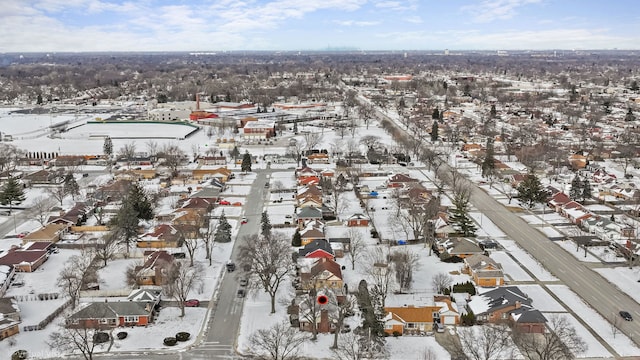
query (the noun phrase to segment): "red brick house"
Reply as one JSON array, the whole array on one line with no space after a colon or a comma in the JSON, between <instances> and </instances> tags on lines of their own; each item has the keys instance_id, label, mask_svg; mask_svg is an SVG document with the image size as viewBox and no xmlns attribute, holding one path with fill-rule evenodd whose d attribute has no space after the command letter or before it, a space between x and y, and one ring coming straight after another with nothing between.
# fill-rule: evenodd
<instances>
[{"instance_id":1,"label":"red brick house","mask_svg":"<svg viewBox=\"0 0 640 360\"><path fill-rule=\"evenodd\" d=\"M366 216L360 213L356 213L351 216L347 219L347 226L352 227L368 226L369 224L370 219Z\"/></svg>"},{"instance_id":2,"label":"red brick house","mask_svg":"<svg viewBox=\"0 0 640 360\"><path fill-rule=\"evenodd\" d=\"M48 259L48 252L45 250L25 250L18 248L12 248L6 252L3 256L0 257L0 265L4 265L13 266L16 272L33 272Z\"/></svg>"},{"instance_id":3,"label":"red brick house","mask_svg":"<svg viewBox=\"0 0 640 360\"><path fill-rule=\"evenodd\" d=\"M66 323L68 328L82 328L105 329L127 326L145 326L153 322L154 316L154 302L143 302L123 301L121 302L96 302L85 304L78 309L75 313L68 317Z\"/></svg>"}]
</instances>

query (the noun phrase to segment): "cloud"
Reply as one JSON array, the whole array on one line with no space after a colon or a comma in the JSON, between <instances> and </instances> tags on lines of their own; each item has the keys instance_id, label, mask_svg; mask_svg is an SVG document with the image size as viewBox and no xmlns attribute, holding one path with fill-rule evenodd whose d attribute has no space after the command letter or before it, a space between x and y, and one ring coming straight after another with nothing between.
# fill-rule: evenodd
<instances>
[{"instance_id":1,"label":"cloud","mask_svg":"<svg viewBox=\"0 0 640 360\"><path fill-rule=\"evenodd\" d=\"M374 7L386 10L401 11L414 11L418 9L418 4L416 0L401 1L391 0L383 0L374 2Z\"/></svg>"},{"instance_id":2,"label":"cloud","mask_svg":"<svg viewBox=\"0 0 640 360\"><path fill-rule=\"evenodd\" d=\"M342 20L335 20L334 23L335 23L342 26L357 26L362 27L379 25L381 23L378 21L362 21L346 20L340 21Z\"/></svg>"},{"instance_id":3,"label":"cloud","mask_svg":"<svg viewBox=\"0 0 640 360\"><path fill-rule=\"evenodd\" d=\"M415 24L419 24L423 23L423 21L421 17L419 16L409 16L404 18L407 22Z\"/></svg>"},{"instance_id":4,"label":"cloud","mask_svg":"<svg viewBox=\"0 0 640 360\"><path fill-rule=\"evenodd\" d=\"M474 22L483 23L492 22L496 20L504 20L512 18L513 16L517 14L517 9L526 5L540 2L542 0L483 0L480 4L464 6L461 9L465 12L471 14Z\"/></svg>"}]
</instances>

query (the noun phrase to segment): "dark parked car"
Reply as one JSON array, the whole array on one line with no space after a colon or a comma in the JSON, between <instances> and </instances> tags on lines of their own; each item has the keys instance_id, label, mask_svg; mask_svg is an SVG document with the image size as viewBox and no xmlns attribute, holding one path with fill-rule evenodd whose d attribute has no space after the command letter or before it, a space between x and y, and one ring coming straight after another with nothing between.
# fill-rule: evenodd
<instances>
[{"instance_id":1,"label":"dark parked car","mask_svg":"<svg viewBox=\"0 0 640 360\"><path fill-rule=\"evenodd\" d=\"M248 282L246 278L243 278L239 280L239 285L243 287L246 286L247 286Z\"/></svg>"},{"instance_id":2,"label":"dark parked car","mask_svg":"<svg viewBox=\"0 0 640 360\"><path fill-rule=\"evenodd\" d=\"M633 320L632 316L629 312L625 311L620 311L619 313L622 318L627 321L631 321Z\"/></svg>"},{"instance_id":3,"label":"dark parked car","mask_svg":"<svg viewBox=\"0 0 640 360\"><path fill-rule=\"evenodd\" d=\"M245 297L246 292L245 291L244 289L238 289L237 292L237 297L241 298Z\"/></svg>"},{"instance_id":4,"label":"dark parked car","mask_svg":"<svg viewBox=\"0 0 640 360\"><path fill-rule=\"evenodd\" d=\"M234 263L230 261L228 263L227 261L226 268L228 272L233 272L235 269L236 268L235 263Z\"/></svg>"}]
</instances>

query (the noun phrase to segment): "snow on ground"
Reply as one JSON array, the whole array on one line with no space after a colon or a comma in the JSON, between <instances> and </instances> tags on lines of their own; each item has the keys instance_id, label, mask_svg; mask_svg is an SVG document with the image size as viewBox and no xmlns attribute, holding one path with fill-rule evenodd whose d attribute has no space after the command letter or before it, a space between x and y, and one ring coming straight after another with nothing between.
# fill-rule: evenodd
<instances>
[{"instance_id":1,"label":"snow on ground","mask_svg":"<svg viewBox=\"0 0 640 360\"><path fill-rule=\"evenodd\" d=\"M552 242L559 246L569 253L573 255L577 259L583 262L600 263L601 261L600 259L589 252L588 249L585 251L584 247L577 248L576 243L571 240L561 240L557 241Z\"/></svg>"},{"instance_id":2,"label":"snow on ground","mask_svg":"<svg viewBox=\"0 0 640 360\"><path fill-rule=\"evenodd\" d=\"M621 267L610 268L606 267L600 268L595 268L594 270L606 279L617 286L619 290L625 293L637 302L640 302L640 282L638 282L640 278L640 267L635 267L629 270L628 266L619 266Z\"/></svg>"},{"instance_id":3,"label":"snow on ground","mask_svg":"<svg viewBox=\"0 0 640 360\"><path fill-rule=\"evenodd\" d=\"M139 122L133 123L115 123L111 122L107 123L99 122L101 123L88 123L71 129L59 135L66 139L88 139L94 137L98 137L102 138L109 135L112 139L121 138L128 138L126 139L139 138L143 139L152 138L170 138L181 139L186 137L190 133L197 129L180 123L143 123Z\"/></svg>"},{"instance_id":4,"label":"snow on ground","mask_svg":"<svg viewBox=\"0 0 640 360\"><path fill-rule=\"evenodd\" d=\"M538 216L533 214L528 214L526 215L520 215L520 217L528 223L532 225L538 225L543 224L543 223L542 219Z\"/></svg>"},{"instance_id":5,"label":"snow on ground","mask_svg":"<svg viewBox=\"0 0 640 360\"><path fill-rule=\"evenodd\" d=\"M503 251L493 251L489 254L491 258L502 265L504 272L508 279L515 281L533 281L534 279L507 253Z\"/></svg>"},{"instance_id":6,"label":"snow on ground","mask_svg":"<svg viewBox=\"0 0 640 360\"><path fill-rule=\"evenodd\" d=\"M593 331L597 333L606 342L621 356L640 356L640 349L625 335L619 332L615 335L612 330L612 325L598 313L587 305L581 298L567 287L563 285L548 285L548 288L564 302L570 306L572 311L580 318L587 322ZM618 316L617 309L612 309L612 316Z\"/></svg>"},{"instance_id":7,"label":"snow on ground","mask_svg":"<svg viewBox=\"0 0 640 360\"><path fill-rule=\"evenodd\" d=\"M129 266L138 265L142 265L144 261L142 258L129 258L127 259L122 259L110 260L107 265L108 266L98 270L98 274L100 281L100 290L117 290L129 287L126 280L126 270Z\"/></svg>"},{"instance_id":8,"label":"snow on ground","mask_svg":"<svg viewBox=\"0 0 640 360\"><path fill-rule=\"evenodd\" d=\"M563 305L554 299L542 286L538 285L517 285L528 297L532 299L532 304L534 308L542 312L567 312Z\"/></svg>"},{"instance_id":9,"label":"snow on ground","mask_svg":"<svg viewBox=\"0 0 640 360\"><path fill-rule=\"evenodd\" d=\"M479 230L478 236L488 236L492 238L504 237L505 235L499 228L496 224L491 221L486 215L478 212L470 212L469 214L473 219L479 227L480 231Z\"/></svg>"},{"instance_id":10,"label":"snow on ground","mask_svg":"<svg viewBox=\"0 0 640 360\"><path fill-rule=\"evenodd\" d=\"M611 354L592 334L589 330L580 323L575 317L568 313L559 314L557 313L543 313L543 314L549 321L555 316L561 316L566 318L570 325L574 327L578 336L586 343L587 347L586 351L579 354L575 354L577 358L614 358Z\"/></svg>"},{"instance_id":11,"label":"snow on ground","mask_svg":"<svg viewBox=\"0 0 640 360\"><path fill-rule=\"evenodd\" d=\"M549 238L554 238L561 237L564 235L558 231L554 228L553 227L545 226L544 223L542 227L537 227L537 229L543 233Z\"/></svg>"},{"instance_id":12,"label":"snow on ground","mask_svg":"<svg viewBox=\"0 0 640 360\"><path fill-rule=\"evenodd\" d=\"M398 337L388 337L386 340L386 348L389 354L393 354L392 359L431 359L446 360L451 358L449 353L436 341L434 337L402 336ZM432 354L431 357L421 357L422 354Z\"/></svg>"}]
</instances>

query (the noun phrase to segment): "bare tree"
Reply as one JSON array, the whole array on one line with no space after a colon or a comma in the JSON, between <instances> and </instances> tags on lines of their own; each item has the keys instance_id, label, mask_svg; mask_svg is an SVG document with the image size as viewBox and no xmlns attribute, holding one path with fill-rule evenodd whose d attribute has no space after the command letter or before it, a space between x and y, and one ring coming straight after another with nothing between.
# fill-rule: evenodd
<instances>
[{"instance_id":1,"label":"bare tree","mask_svg":"<svg viewBox=\"0 0 640 360\"><path fill-rule=\"evenodd\" d=\"M129 264L125 270L125 276L127 284L135 289L139 285L142 279L142 276L139 270L144 266L143 261L136 261L136 262Z\"/></svg>"},{"instance_id":2,"label":"bare tree","mask_svg":"<svg viewBox=\"0 0 640 360\"><path fill-rule=\"evenodd\" d=\"M68 327L61 323L59 330L50 334L47 344L51 349L71 353L78 351L82 354L85 360L92 360L93 356L100 344L95 341L95 335L101 330L85 327Z\"/></svg>"},{"instance_id":3,"label":"bare tree","mask_svg":"<svg viewBox=\"0 0 640 360\"><path fill-rule=\"evenodd\" d=\"M426 347L422 349L422 350L418 355L418 356L417 360L438 360L438 354L430 347Z\"/></svg>"},{"instance_id":4,"label":"bare tree","mask_svg":"<svg viewBox=\"0 0 640 360\"><path fill-rule=\"evenodd\" d=\"M250 273L258 277L260 286L271 298L271 313L275 313L275 303L277 291L282 283L289 275L293 273L294 269L289 242L283 234L278 232L273 232L270 240L255 234L244 237L243 243L240 247L240 265Z\"/></svg>"},{"instance_id":5,"label":"bare tree","mask_svg":"<svg viewBox=\"0 0 640 360\"><path fill-rule=\"evenodd\" d=\"M17 160L24 152L18 148L14 145L5 143L0 143L0 173L13 170L17 165Z\"/></svg>"},{"instance_id":6,"label":"bare tree","mask_svg":"<svg viewBox=\"0 0 640 360\"><path fill-rule=\"evenodd\" d=\"M367 357L367 352L364 347L361 346L361 336L351 332L341 336L341 340L338 344L338 346L332 349L333 354L337 360L363 360Z\"/></svg>"},{"instance_id":7,"label":"bare tree","mask_svg":"<svg viewBox=\"0 0 640 360\"><path fill-rule=\"evenodd\" d=\"M350 240L349 247L348 256L352 266L352 270L354 270L356 261L360 258L365 255L367 245L364 239L362 232L355 228L350 228L347 233Z\"/></svg>"},{"instance_id":8,"label":"bare tree","mask_svg":"<svg viewBox=\"0 0 640 360\"><path fill-rule=\"evenodd\" d=\"M534 334L522 332L515 328L513 332L513 338L515 343L523 354L528 358L542 360L566 360L575 359L577 355L583 353L587 350L588 346L578 334L575 329L569 322L565 316L556 315L550 318L547 324L548 329L542 334Z\"/></svg>"},{"instance_id":9,"label":"bare tree","mask_svg":"<svg viewBox=\"0 0 640 360\"><path fill-rule=\"evenodd\" d=\"M311 150L316 148L321 142L323 137L321 133L317 132L305 132L303 135L304 141L306 144L308 150Z\"/></svg>"},{"instance_id":10,"label":"bare tree","mask_svg":"<svg viewBox=\"0 0 640 360\"><path fill-rule=\"evenodd\" d=\"M81 290L85 289L89 284L98 282L98 276L96 267L93 264L93 254L84 251L81 255L74 255L69 258L60 272L57 280L57 284L71 301L71 307L74 308L77 304L80 293Z\"/></svg>"},{"instance_id":11,"label":"bare tree","mask_svg":"<svg viewBox=\"0 0 640 360\"><path fill-rule=\"evenodd\" d=\"M512 341L510 339L510 333L509 329L506 325L498 324L489 324L485 325L466 328L458 328L459 342L455 341L450 341L453 351L453 355L472 360L487 360L510 359L514 358L515 352Z\"/></svg>"},{"instance_id":12,"label":"bare tree","mask_svg":"<svg viewBox=\"0 0 640 360\"><path fill-rule=\"evenodd\" d=\"M440 272L432 276L432 283L433 291L437 293L441 293L446 289L450 288L453 282L452 278L449 274L442 272Z\"/></svg>"},{"instance_id":13,"label":"bare tree","mask_svg":"<svg viewBox=\"0 0 640 360\"><path fill-rule=\"evenodd\" d=\"M131 162L135 156L136 152L136 146L134 142L132 142L124 145L119 149L118 154L119 157L124 158L127 163L127 165L130 169L131 163Z\"/></svg>"},{"instance_id":14,"label":"bare tree","mask_svg":"<svg viewBox=\"0 0 640 360\"><path fill-rule=\"evenodd\" d=\"M298 353L302 344L308 340L308 335L291 327L287 321L278 323L267 329L261 329L252 334L249 340L251 350L254 355L262 359L277 360L294 360L298 358Z\"/></svg>"},{"instance_id":15,"label":"bare tree","mask_svg":"<svg viewBox=\"0 0 640 360\"><path fill-rule=\"evenodd\" d=\"M388 252L381 247L374 247L368 254L369 257L368 262L365 266L365 272L370 280L370 282L372 289L372 295L378 297L382 308L384 308L387 296L391 286L393 285L394 270L392 265L388 260Z\"/></svg>"},{"instance_id":16,"label":"bare tree","mask_svg":"<svg viewBox=\"0 0 640 360\"><path fill-rule=\"evenodd\" d=\"M159 150L159 146L156 140L150 140L145 143L146 145L147 151L150 157L155 158L157 155Z\"/></svg>"},{"instance_id":17,"label":"bare tree","mask_svg":"<svg viewBox=\"0 0 640 360\"><path fill-rule=\"evenodd\" d=\"M113 259L120 249L119 238L117 232L113 231L109 231L100 238L96 247L96 252L95 254L96 260L99 260L103 262L103 267L107 266L108 261Z\"/></svg>"},{"instance_id":18,"label":"bare tree","mask_svg":"<svg viewBox=\"0 0 640 360\"><path fill-rule=\"evenodd\" d=\"M342 302L338 302L336 296L331 296L329 302L337 308L337 313L336 326L334 334L334 341L331 349L338 349L338 343L339 337L344 325L344 320L348 314L352 313L354 308L356 304L356 300L354 296L347 294Z\"/></svg>"},{"instance_id":19,"label":"bare tree","mask_svg":"<svg viewBox=\"0 0 640 360\"><path fill-rule=\"evenodd\" d=\"M179 146L175 144L164 144L160 149L158 153L158 157L164 159L163 163L170 171L173 176L178 175L178 167L181 165L185 158L185 154L183 150Z\"/></svg>"},{"instance_id":20,"label":"bare tree","mask_svg":"<svg viewBox=\"0 0 640 360\"><path fill-rule=\"evenodd\" d=\"M179 233L183 239L183 244L186 250L189 257L190 262L190 266L194 266L194 259L195 253L199 243L199 238L201 237L200 230L200 223L185 223L183 224L177 224L175 225Z\"/></svg>"},{"instance_id":21,"label":"bare tree","mask_svg":"<svg viewBox=\"0 0 640 360\"><path fill-rule=\"evenodd\" d=\"M202 267L199 262L192 266L187 266L186 261L175 260L166 269L166 276L163 288L166 294L176 300L181 311L181 317L184 317L185 313L185 303L191 291L202 283L203 271Z\"/></svg>"},{"instance_id":22,"label":"bare tree","mask_svg":"<svg viewBox=\"0 0 640 360\"><path fill-rule=\"evenodd\" d=\"M63 204L64 199L67 195L68 194L66 189L62 186L55 186L53 187L48 187L46 190L49 195L59 202L60 206L64 205Z\"/></svg>"},{"instance_id":23,"label":"bare tree","mask_svg":"<svg viewBox=\"0 0 640 360\"><path fill-rule=\"evenodd\" d=\"M399 285L400 289L405 291L411 289L413 277L413 272L419 268L419 256L417 253L409 251L409 249L405 247L404 249L395 251L391 254L391 260L394 264L396 279Z\"/></svg>"},{"instance_id":24,"label":"bare tree","mask_svg":"<svg viewBox=\"0 0 640 360\"><path fill-rule=\"evenodd\" d=\"M34 199L33 204L31 208L34 218L41 226L45 226L49 217L51 206L49 199L45 196L39 196Z\"/></svg>"}]
</instances>

